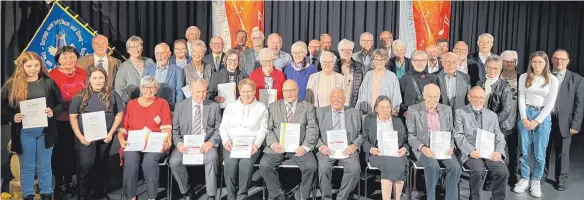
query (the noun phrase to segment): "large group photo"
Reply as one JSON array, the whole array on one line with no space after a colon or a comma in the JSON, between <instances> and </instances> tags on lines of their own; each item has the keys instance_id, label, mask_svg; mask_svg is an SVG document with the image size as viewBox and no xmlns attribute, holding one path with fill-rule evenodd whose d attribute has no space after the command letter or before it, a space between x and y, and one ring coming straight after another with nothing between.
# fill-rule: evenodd
<instances>
[{"instance_id":1,"label":"large group photo","mask_svg":"<svg viewBox=\"0 0 584 200\"><path fill-rule=\"evenodd\" d=\"M584 48L584 2L521 1L323 1L214 0L210 1L70 1L46 0L42 1L0 1L2 29L1 50L1 199L12 200L322 200L459 200L581 199L579 190L584 188L584 139Z\"/></svg>"}]
</instances>

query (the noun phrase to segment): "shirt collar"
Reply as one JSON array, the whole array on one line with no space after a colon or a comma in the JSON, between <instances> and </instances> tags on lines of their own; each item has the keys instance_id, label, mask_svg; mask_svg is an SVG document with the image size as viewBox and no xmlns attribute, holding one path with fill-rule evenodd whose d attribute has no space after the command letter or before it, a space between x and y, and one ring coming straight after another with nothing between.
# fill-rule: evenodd
<instances>
[{"instance_id":1,"label":"shirt collar","mask_svg":"<svg viewBox=\"0 0 584 200\"><path fill-rule=\"evenodd\" d=\"M161 66L157 64L159 63L156 64L156 69L160 70L164 70L168 68L168 62L165 66Z\"/></svg>"},{"instance_id":2,"label":"shirt collar","mask_svg":"<svg viewBox=\"0 0 584 200\"><path fill-rule=\"evenodd\" d=\"M193 108L197 106L203 106L203 102L202 102L199 104L197 104L194 100L193 98L192 102L192 106Z\"/></svg>"},{"instance_id":3,"label":"shirt collar","mask_svg":"<svg viewBox=\"0 0 584 200\"><path fill-rule=\"evenodd\" d=\"M566 69L559 71L555 69L553 69L553 72L561 75L564 76L567 70Z\"/></svg>"},{"instance_id":4,"label":"shirt collar","mask_svg":"<svg viewBox=\"0 0 584 200\"><path fill-rule=\"evenodd\" d=\"M439 113L438 108L437 106L434 110L427 109L429 108L427 107L425 107L425 111L428 113Z\"/></svg>"},{"instance_id":5,"label":"shirt collar","mask_svg":"<svg viewBox=\"0 0 584 200\"><path fill-rule=\"evenodd\" d=\"M380 123L392 123L392 121L393 117L390 116L389 120L385 121L381 119L378 118L380 117L377 117L377 122Z\"/></svg>"},{"instance_id":6,"label":"shirt collar","mask_svg":"<svg viewBox=\"0 0 584 200\"><path fill-rule=\"evenodd\" d=\"M93 54L94 58L94 60L101 60L99 59L106 61L108 56L106 55L102 57L100 57L95 54Z\"/></svg>"},{"instance_id":7,"label":"shirt collar","mask_svg":"<svg viewBox=\"0 0 584 200\"><path fill-rule=\"evenodd\" d=\"M340 111L336 111L334 108L333 109L331 105L331 109L333 113L340 112L342 115L344 112L344 106Z\"/></svg>"},{"instance_id":8,"label":"shirt collar","mask_svg":"<svg viewBox=\"0 0 584 200\"><path fill-rule=\"evenodd\" d=\"M286 106L293 107L296 105L298 100L295 100L292 102L291 103L284 100Z\"/></svg>"}]
</instances>

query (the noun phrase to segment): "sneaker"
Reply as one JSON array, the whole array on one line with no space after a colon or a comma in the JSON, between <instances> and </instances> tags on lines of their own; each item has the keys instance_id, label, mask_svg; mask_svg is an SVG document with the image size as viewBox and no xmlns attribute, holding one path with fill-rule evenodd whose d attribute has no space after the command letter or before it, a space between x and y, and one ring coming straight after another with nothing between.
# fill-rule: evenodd
<instances>
[{"instance_id":1,"label":"sneaker","mask_svg":"<svg viewBox=\"0 0 584 200\"><path fill-rule=\"evenodd\" d=\"M529 184L529 180L524 179L520 179L518 183L515 186L513 190L514 192L518 193L522 193L528 188Z\"/></svg>"},{"instance_id":2,"label":"sneaker","mask_svg":"<svg viewBox=\"0 0 584 200\"><path fill-rule=\"evenodd\" d=\"M542 196L540 181L531 181L531 185L530 188L531 194L533 197L537 197L538 198Z\"/></svg>"}]
</instances>

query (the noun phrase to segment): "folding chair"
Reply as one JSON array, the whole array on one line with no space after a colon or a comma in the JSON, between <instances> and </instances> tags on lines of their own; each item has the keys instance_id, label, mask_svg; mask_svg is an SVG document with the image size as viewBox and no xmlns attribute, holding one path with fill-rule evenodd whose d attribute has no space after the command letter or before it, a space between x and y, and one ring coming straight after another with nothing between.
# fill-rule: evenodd
<instances>
[{"instance_id":1,"label":"folding chair","mask_svg":"<svg viewBox=\"0 0 584 200\"><path fill-rule=\"evenodd\" d=\"M371 166L371 164L369 163L367 163L367 166L365 170L364 169L365 175L365 181L363 197L366 199L367 199L368 185L368 171L371 170L379 170L379 168ZM408 186L408 183L406 183L405 188L406 186L406 190L411 191L412 188ZM409 177L409 170L406 170L406 177ZM411 197L409 194L412 194L410 193L405 193L408 194L408 198L409 199L411 199ZM409 182L410 181L406 179L405 181ZM406 169L408 169L408 166L406 166ZM361 196L362 195L359 195L359 199Z\"/></svg>"},{"instance_id":2,"label":"folding chair","mask_svg":"<svg viewBox=\"0 0 584 200\"><path fill-rule=\"evenodd\" d=\"M412 197L413 183L415 178L414 175L414 171L417 170L424 170L425 168L420 161L414 161L410 159L409 160L409 161L411 164L410 170L408 176L407 187L409 188L408 193L408 199L412 199ZM445 168L441 167L440 168L441 173ZM443 182L443 179L441 175L440 178ZM460 185L460 181L459 179L458 185ZM440 183L440 180L439 183L439 184L443 185L443 183ZM459 197L460 195L460 188L459 191ZM425 187L429 187L431 186L427 186Z\"/></svg>"}]
</instances>

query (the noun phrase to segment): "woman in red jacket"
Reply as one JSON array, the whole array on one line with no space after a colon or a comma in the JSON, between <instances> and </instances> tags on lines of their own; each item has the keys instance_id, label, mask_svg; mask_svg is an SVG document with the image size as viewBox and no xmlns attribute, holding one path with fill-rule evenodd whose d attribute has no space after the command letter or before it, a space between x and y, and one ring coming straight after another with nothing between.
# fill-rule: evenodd
<instances>
[{"instance_id":1,"label":"woman in red jacket","mask_svg":"<svg viewBox=\"0 0 584 200\"><path fill-rule=\"evenodd\" d=\"M274 68L274 63L275 57L273 51L267 48L264 48L259 52L258 57L261 65L262 66L251 72L250 77L254 82L256 86L256 99L261 102L266 104L267 107L270 103L274 102L283 98L282 89L283 84L286 78L283 72L278 70ZM273 92L275 92L276 99L268 99L267 94L273 95Z\"/></svg>"}]
</instances>

